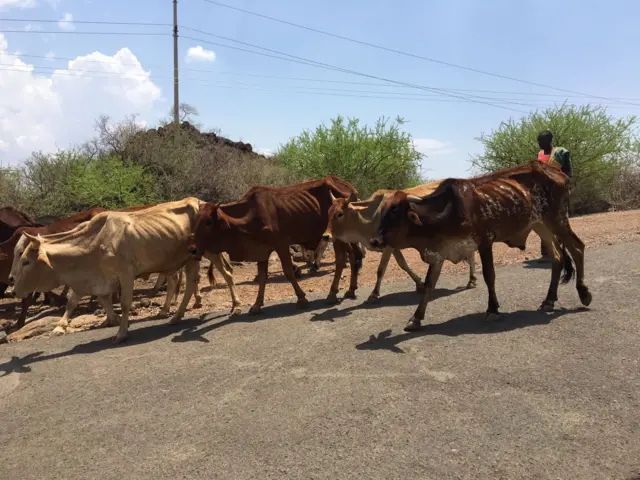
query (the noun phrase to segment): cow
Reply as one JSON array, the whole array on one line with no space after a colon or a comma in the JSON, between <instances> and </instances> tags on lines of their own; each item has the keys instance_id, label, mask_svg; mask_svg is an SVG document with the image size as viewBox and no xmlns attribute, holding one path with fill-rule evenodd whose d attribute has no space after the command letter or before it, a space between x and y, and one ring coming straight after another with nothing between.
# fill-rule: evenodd
<instances>
[{"instance_id":1,"label":"cow","mask_svg":"<svg viewBox=\"0 0 640 480\"><path fill-rule=\"evenodd\" d=\"M178 271L185 266L186 280L185 293L177 310L169 323L174 324L180 321L186 310L187 304L197 288L199 273L199 260L193 259L188 252L189 237L193 230L201 202L197 198L188 197L182 200L164 203L133 212L111 211L103 212L72 230L53 238L23 234L28 241L22 251L16 251L9 281L14 287L15 294L21 298L33 291L50 290L61 284L66 284L78 295L96 295L107 312L106 325L121 325L112 342L119 343L126 340L135 278L148 273L161 273L167 275L169 282L163 313L168 314ZM120 320L114 312L111 295L119 286L120 290L122 314ZM239 306L236 296L232 278L229 278L233 304L232 311Z\"/></svg>"},{"instance_id":2,"label":"cow","mask_svg":"<svg viewBox=\"0 0 640 480\"><path fill-rule=\"evenodd\" d=\"M385 202L377 233L370 241L375 247L412 248L418 250L423 259L430 262L424 295L414 314L405 327L405 332L420 329L428 302L437 282L444 260L458 261L468 256L477 249L481 257L483 278L488 288L488 305L484 320L492 320L500 317L499 304L495 289L495 275L492 247L495 242L503 242L512 247L524 250L527 238L532 230L538 234L553 256L551 279L547 294L538 310L552 311L557 300L558 287L562 274L562 283L568 283L576 272L576 287L581 303L586 306L590 305L593 297L584 282L584 242L572 231L569 221L569 178L561 170L536 161L470 179L449 178L443 181L432 194L422 197L413 196L399 190Z\"/></svg>"},{"instance_id":3,"label":"cow","mask_svg":"<svg viewBox=\"0 0 640 480\"><path fill-rule=\"evenodd\" d=\"M367 200L351 202L347 199L341 198L334 199L329 212L329 222L328 229L334 237L345 242L360 242L368 248L382 253L377 271L377 280L374 288L366 303L374 303L380 298L380 287L389 261L392 254L400 267L409 275L416 285L416 291L424 292L424 284L419 276L408 265L401 251L387 246L382 249L374 248L369 241L375 234L379 225L383 200L392 197L396 190L382 189L374 192ZM423 196L433 192L441 182L436 181L401 190L408 195ZM475 274L475 254L471 253L465 260L469 265L469 280L465 288L475 288L477 280Z\"/></svg>"},{"instance_id":4,"label":"cow","mask_svg":"<svg viewBox=\"0 0 640 480\"><path fill-rule=\"evenodd\" d=\"M296 280L289 247L296 243L308 249L316 249L322 238L327 226L331 195L357 199L357 189L333 174L320 179L279 187L256 186L247 191L240 200L226 204L206 203L201 207L189 251L196 258L207 252L228 252L231 261L258 261L259 285L257 297L249 312L251 316L260 313L264 302L265 287L267 282L269 257L274 250L279 256L284 274L291 284L297 297L297 308L306 308L308 304L305 294ZM352 245L336 241L334 247L336 258L336 269L342 271L348 254L352 265L356 264L359 250ZM337 301L340 277L339 273L332 285L328 299L333 302ZM355 298L357 268L352 270L351 280L347 298Z\"/></svg>"}]
</instances>

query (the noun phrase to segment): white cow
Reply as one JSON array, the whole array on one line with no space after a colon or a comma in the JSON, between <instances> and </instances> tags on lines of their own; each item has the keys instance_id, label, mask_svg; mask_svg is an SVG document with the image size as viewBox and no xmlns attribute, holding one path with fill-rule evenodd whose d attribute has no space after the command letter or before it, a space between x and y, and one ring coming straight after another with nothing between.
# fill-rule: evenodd
<instances>
[{"instance_id":1,"label":"white cow","mask_svg":"<svg viewBox=\"0 0 640 480\"><path fill-rule=\"evenodd\" d=\"M9 282L13 284L16 296L23 297L34 291L49 291L61 285L68 285L72 291L65 315L66 321L82 296L95 295L107 312L107 324L112 325L118 324L118 316L114 313L111 295L120 286L122 313L119 330L113 341L119 343L127 336L134 281L136 277L150 273L166 274L168 281L167 295L162 312L168 313L173 296L177 295L176 288L179 270L185 267L186 285L184 296L170 323L177 323L183 316L191 296L196 292L199 276L199 261L192 258L188 252L188 244L200 203L197 198L189 197L179 201L164 203L142 210L131 212L108 211L100 213L90 220L67 232L43 237L24 234L24 244L20 249L16 248ZM234 313L239 306L232 277L226 279L230 288ZM222 260L219 255L206 256L226 275Z\"/></svg>"}]
</instances>

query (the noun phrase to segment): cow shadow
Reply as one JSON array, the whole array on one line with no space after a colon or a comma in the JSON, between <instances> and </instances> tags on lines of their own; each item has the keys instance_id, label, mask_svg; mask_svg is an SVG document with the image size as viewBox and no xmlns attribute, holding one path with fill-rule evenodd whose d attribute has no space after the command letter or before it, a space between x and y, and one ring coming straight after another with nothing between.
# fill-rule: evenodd
<instances>
[{"instance_id":1,"label":"cow shadow","mask_svg":"<svg viewBox=\"0 0 640 480\"><path fill-rule=\"evenodd\" d=\"M519 310L502 314L499 320L491 322L484 322L484 312L469 314L454 318L439 324L426 324L419 331L407 332L392 336L392 329L387 329L375 335L370 335L369 339L355 346L356 350L385 350L397 353L406 353L398 345L406 341L416 338L433 335L449 336L494 334L536 326L549 324L556 319L568 314L586 312L590 310L583 306L571 309L561 308L549 313L533 310Z\"/></svg>"},{"instance_id":2,"label":"cow shadow","mask_svg":"<svg viewBox=\"0 0 640 480\"><path fill-rule=\"evenodd\" d=\"M315 272L309 271L303 272L301 276L296 280L300 281L309 278L321 278L328 275L333 275L334 271L321 270ZM286 277L283 272L270 272L268 277L267 284L272 283L280 284L285 283L289 283L289 281ZM258 285L258 282L253 278L241 281L236 283L236 285Z\"/></svg>"},{"instance_id":3,"label":"cow shadow","mask_svg":"<svg viewBox=\"0 0 640 480\"><path fill-rule=\"evenodd\" d=\"M314 314L310 320L311 322L324 321L333 322L337 319L350 316L353 311L366 309L367 310L388 307L417 306L421 299L422 295L414 290L404 291L387 294L383 294L376 303L360 303L341 309L334 307L320 313ZM440 298L444 298L464 290L464 287L454 289L440 288L436 288L433 293L430 302ZM342 303L350 299L341 299Z\"/></svg>"},{"instance_id":4,"label":"cow shadow","mask_svg":"<svg viewBox=\"0 0 640 480\"><path fill-rule=\"evenodd\" d=\"M42 351L31 353L22 357L13 356L9 361L0 364L0 378L13 373L28 373L32 371L30 365L40 362L76 355L89 355L104 350L125 348L162 339L184 330L194 329L203 324L225 316L225 314L221 313L213 316L202 316L183 319L180 323L173 325L161 321L144 327L130 330L126 340L120 344L113 344L111 339L117 331L117 327L109 327L99 330L105 330L109 329L112 334L104 338L93 340L83 344L79 344L66 351L50 354L46 354Z\"/></svg>"},{"instance_id":5,"label":"cow shadow","mask_svg":"<svg viewBox=\"0 0 640 480\"><path fill-rule=\"evenodd\" d=\"M552 262L550 261L542 261L539 259L530 259L532 260L527 260L523 261L523 268L528 269L548 269L550 270L552 266Z\"/></svg>"}]
</instances>

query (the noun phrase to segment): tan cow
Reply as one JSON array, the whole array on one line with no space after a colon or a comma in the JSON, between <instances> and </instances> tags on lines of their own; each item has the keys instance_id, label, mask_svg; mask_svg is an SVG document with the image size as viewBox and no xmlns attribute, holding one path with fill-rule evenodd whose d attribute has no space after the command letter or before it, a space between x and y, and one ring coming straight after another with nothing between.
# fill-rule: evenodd
<instances>
[{"instance_id":1,"label":"tan cow","mask_svg":"<svg viewBox=\"0 0 640 480\"><path fill-rule=\"evenodd\" d=\"M193 229L200 204L198 199L189 197L182 200L160 204L147 209L134 212L104 212L66 233L48 237L25 234L27 241L24 250L15 252L14 263L9 280L14 286L16 296L23 297L34 291L47 291L63 284L69 285L78 298L85 295L96 295L107 312L107 324L114 325L119 321L113 309L111 295L120 284L122 313L119 330L113 340L118 343L124 340L127 336L134 281L136 277L149 273L160 273L168 276L169 282L163 313L168 313L170 303L175 292L178 271L185 266L186 280L185 293L179 306L170 323L177 323L185 313L188 302L197 289L199 274L199 260L188 256L189 236ZM231 276L229 282L234 312L239 306ZM210 255L209 259L223 271L222 262L218 256Z\"/></svg>"},{"instance_id":2,"label":"tan cow","mask_svg":"<svg viewBox=\"0 0 640 480\"><path fill-rule=\"evenodd\" d=\"M382 211L383 200L392 196L397 190L381 189L373 193L367 200L352 202L344 198L334 199L329 212L329 224L328 229L333 237L345 242L359 242L374 251L383 252L377 271L377 280L374 288L367 301L373 303L379 299L382 280L392 253L398 264L414 281L418 292L424 291L424 284L421 279L409 266L400 250L389 247L381 249L372 246L370 240L375 234L378 228ZM423 196L430 194L440 185L441 181L435 181L400 191L408 195ZM475 274L475 255L473 253L464 259L469 265L469 281L465 288L475 288L477 280Z\"/></svg>"}]
</instances>

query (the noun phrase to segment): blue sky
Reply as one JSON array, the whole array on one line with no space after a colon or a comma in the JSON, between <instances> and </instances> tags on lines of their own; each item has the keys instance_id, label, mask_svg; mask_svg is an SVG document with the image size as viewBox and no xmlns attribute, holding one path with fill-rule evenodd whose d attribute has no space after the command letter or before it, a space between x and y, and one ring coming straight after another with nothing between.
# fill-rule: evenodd
<instances>
[{"instance_id":1,"label":"blue sky","mask_svg":"<svg viewBox=\"0 0 640 480\"><path fill-rule=\"evenodd\" d=\"M603 97L632 98L640 105L640 64L637 60L637 46L640 42L640 3L631 1L575 2L493 0L489 2L469 1L376 1L226 0L229 4L311 27L464 66ZM409 122L405 126L428 156L424 161L425 173L432 178L469 175L469 156L482 150L476 137L497 127L500 122L521 113L433 94L420 90L399 87L343 84L259 77L274 76L355 82L384 82L242 52L202 42L231 43L182 29L181 33L201 40L180 39L181 101L195 105L200 111L199 121L207 127L219 127L226 137L250 142L254 147L273 150L304 129L311 129L339 114L372 124L381 116L400 116ZM363 73L429 87L516 92L498 95L503 99L546 107L563 100L562 92L504 80L354 44L216 6L201 0L182 0L179 4L179 24ZM132 103L130 114L143 104L141 118L151 124L167 114L172 102L172 40L170 36L148 36L4 33L9 52L72 58L98 52L110 57L125 46L134 54L161 93L145 103ZM68 12L73 20L172 22L171 0L109 0L0 0L0 18L32 19L32 28L61 32L61 25L35 22L39 19L59 20ZM70 114L68 130L86 135L87 118L95 118L112 103L97 79L88 90L78 89L77 98L60 97L83 107L86 118L74 125ZM137 27L72 24L75 31L170 32L170 27ZM215 58L187 61L188 49L199 46L215 53ZM23 63L67 68L67 61L23 58ZM616 115L637 114L640 107L626 106L609 110ZM25 24L0 21L0 30L25 28ZM419 97L414 99L360 98L365 95ZM504 105L519 110L532 110L528 105ZM80 140L65 131L58 136L64 139ZM611 105L612 101L595 99L590 102ZM126 104L111 114L124 114ZM322 95L318 93L346 94L355 96ZM477 92L464 92L475 95L497 95ZM19 127L14 127L11 134L18 135Z\"/></svg>"}]
</instances>

